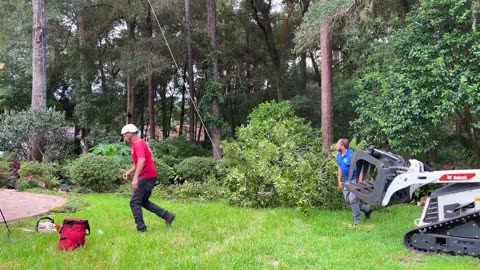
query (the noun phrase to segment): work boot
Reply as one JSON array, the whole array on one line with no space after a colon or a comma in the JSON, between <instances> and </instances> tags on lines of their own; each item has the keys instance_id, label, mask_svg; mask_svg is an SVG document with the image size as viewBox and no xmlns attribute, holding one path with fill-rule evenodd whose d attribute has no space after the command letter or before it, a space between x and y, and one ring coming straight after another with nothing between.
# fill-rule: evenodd
<instances>
[{"instance_id":1,"label":"work boot","mask_svg":"<svg viewBox=\"0 0 480 270\"><path fill-rule=\"evenodd\" d=\"M365 217L366 219L370 219L371 218L371 214L373 211L373 210L371 207L370 210L366 212L365 213Z\"/></svg>"},{"instance_id":2,"label":"work boot","mask_svg":"<svg viewBox=\"0 0 480 270\"><path fill-rule=\"evenodd\" d=\"M167 213L166 217L165 218L165 222L167 226L171 226L171 224L174 220L176 216L174 213Z\"/></svg>"}]
</instances>

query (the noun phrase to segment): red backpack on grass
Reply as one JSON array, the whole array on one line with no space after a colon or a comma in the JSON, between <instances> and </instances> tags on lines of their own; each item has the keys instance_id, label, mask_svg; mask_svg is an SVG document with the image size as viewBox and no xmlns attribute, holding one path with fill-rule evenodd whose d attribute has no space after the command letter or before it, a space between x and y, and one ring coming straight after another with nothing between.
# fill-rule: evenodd
<instances>
[{"instance_id":1,"label":"red backpack on grass","mask_svg":"<svg viewBox=\"0 0 480 270\"><path fill-rule=\"evenodd\" d=\"M60 235L61 234L58 246L60 250L73 250L85 244L85 235L90 235L90 228L88 220L79 219L71 218L67 218L63 220L63 225L60 231ZM88 230L88 233L85 232Z\"/></svg>"}]
</instances>

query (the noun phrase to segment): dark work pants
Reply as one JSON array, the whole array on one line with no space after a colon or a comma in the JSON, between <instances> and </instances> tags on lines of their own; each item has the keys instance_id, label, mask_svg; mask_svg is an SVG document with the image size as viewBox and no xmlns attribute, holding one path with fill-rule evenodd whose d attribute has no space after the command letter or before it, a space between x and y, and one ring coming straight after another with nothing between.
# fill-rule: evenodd
<instances>
[{"instance_id":1,"label":"dark work pants","mask_svg":"<svg viewBox=\"0 0 480 270\"><path fill-rule=\"evenodd\" d=\"M354 216L354 223L357 224L361 222L361 212L367 213L371 210L369 206L359 203L356 195L348 190L345 186L343 192L344 198L346 203L351 206Z\"/></svg>"},{"instance_id":2,"label":"dark work pants","mask_svg":"<svg viewBox=\"0 0 480 270\"><path fill-rule=\"evenodd\" d=\"M137 230L142 230L146 229L143 217L142 207L162 218L165 219L168 211L149 201L153 189L156 183L157 178L138 180L138 189L133 194L130 201L130 205L133 215L136 224Z\"/></svg>"}]
</instances>

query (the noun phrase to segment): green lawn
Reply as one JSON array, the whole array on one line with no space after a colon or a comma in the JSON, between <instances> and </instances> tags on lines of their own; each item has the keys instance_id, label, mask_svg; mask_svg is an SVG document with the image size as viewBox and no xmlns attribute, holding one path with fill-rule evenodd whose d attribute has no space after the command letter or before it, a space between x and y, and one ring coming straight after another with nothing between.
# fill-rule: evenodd
<instances>
[{"instance_id":1,"label":"green lawn","mask_svg":"<svg viewBox=\"0 0 480 270\"><path fill-rule=\"evenodd\" d=\"M480 260L476 258L417 254L406 249L402 244L404 232L413 227L413 220L419 217L421 208L403 205L379 210L372 215L372 219L356 227L351 227L352 215L347 211L334 212L315 210L308 217L293 209L249 209L235 208L223 203L157 201L160 205L177 213L177 218L171 228L167 228L162 220L150 213L145 214L148 233L136 233L130 210L128 198L109 194L90 194L84 196L91 206L73 214L55 216L56 221L61 222L66 217L86 218L91 222L92 234L87 237L86 247L70 252L57 250L58 234L42 234L26 232L21 228L33 228L37 218L28 219L10 224L13 235L10 241L3 224L0 228L0 269L356 269L480 269ZM103 234L98 233L99 228Z\"/></svg>"}]
</instances>

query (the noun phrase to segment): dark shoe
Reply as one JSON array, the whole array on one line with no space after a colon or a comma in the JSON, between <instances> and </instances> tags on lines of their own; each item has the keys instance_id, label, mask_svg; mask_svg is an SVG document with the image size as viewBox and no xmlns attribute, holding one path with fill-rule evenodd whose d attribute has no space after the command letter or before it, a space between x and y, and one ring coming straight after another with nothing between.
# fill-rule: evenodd
<instances>
[{"instance_id":1,"label":"dark shoe","mask_svg":"<svg viewBox=\"0 0 480 270\"><path fill-rule=\"evenodd\" d=\"M373 210L371 207L370 210L367 212L365 212L365 217L366 219L370 219L371 218L371 214L373 211Z\"/></svg>"},{"instance_id":2,"label":"dark shoe","mask_svg":"<svg viewBox=\"0 0 480 270\"><path fill-rule=\"evenodd\" d=\"M139 232L143 233L147 231L147 230L146 226L145 228L139 229L137 229L137 232Z\"/></svg>"},{"instance_id":3,"label":"dark shoe","mask_svg":"<svg viewBox=\"0 0 480 270\"><path fill-rule=\"evenodd\" d=\"M167 226L171 226L171 224L174 220L176 216L174 213L168 213L165 219L165 222Z\"/></svg>"}]
</instances>

